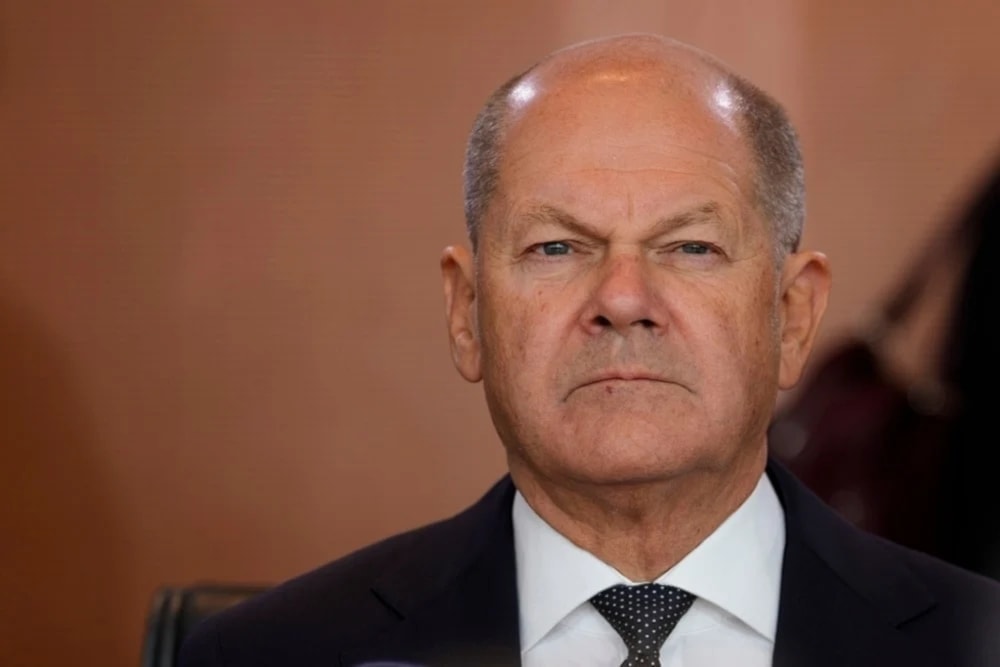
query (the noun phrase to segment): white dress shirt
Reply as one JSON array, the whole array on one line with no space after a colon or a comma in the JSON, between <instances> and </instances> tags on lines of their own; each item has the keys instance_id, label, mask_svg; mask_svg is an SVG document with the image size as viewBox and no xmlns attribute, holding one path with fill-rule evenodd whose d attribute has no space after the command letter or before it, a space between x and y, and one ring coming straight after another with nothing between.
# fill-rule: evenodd
<instances>
[{"instance_id":1,"label":"white dress shirt","mask_svg":"<svg viewBox=\"0 0 1000 667\"><path fill-rule=\"evenodd\" d=\"M785 536L783 511L770 482L764 474L750 497L707 538L655 582L679 587L698 597L670 635L661 650L661 667L766 667L771 665L776 627ZM512 508L520 615L522 667L620 667L628 652L620 636L589 602L589 598L613 584L636 584L596 557L571 543L540 518L517 492Z\"/></svg>"}]
</instances>

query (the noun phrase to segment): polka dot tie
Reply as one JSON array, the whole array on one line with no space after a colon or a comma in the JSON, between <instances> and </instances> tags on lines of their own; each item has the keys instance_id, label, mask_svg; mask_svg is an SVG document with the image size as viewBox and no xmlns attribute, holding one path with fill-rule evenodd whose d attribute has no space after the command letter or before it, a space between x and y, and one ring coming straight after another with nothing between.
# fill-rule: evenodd
<instances>
[{"instance_id":1,"label":"polka dot tie","mask_svg":"<svg viewBox=\"0 0 1000 667\"><path fill-rule=\"evenodd\" d=\"M679 588L652 583L632 586L617 585L600 592L589 601L622 637L628 649L628 656L620 667L660 667L659 653L662 645L677 623L693 604L695 596Z\"/></svg>"}]
</instances>

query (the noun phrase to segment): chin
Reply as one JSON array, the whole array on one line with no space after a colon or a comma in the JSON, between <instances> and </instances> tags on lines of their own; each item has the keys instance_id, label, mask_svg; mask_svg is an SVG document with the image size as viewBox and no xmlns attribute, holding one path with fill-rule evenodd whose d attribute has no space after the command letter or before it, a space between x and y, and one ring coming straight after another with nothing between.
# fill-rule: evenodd
<instances>
[{"instance_id":1,"label":"chin","mask_svg":"<svg viewBox=\"0 0 1000 667\"><path fill-rule=\"evenodd\" d=\"M615 440L596 439L578 440L572 450L565 452L558 467L565 471L568 476L582 483L603 484L640 484L665 481L701 469L712 468L718 453L709 450L701 444L664 441L661 431L656 438L642 438L633 433L628 435L622 434Z\"/></svg>"}]
</instances>

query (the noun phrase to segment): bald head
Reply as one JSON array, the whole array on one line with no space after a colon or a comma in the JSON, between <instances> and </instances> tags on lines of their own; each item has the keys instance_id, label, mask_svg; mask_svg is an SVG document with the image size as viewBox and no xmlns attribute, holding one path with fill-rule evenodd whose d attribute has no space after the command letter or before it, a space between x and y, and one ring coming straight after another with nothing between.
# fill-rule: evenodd
<instances>
[{"instance_id":1,"label":"bald head","mask_svg":"<svg viewBox=\"0 0 1000 667\"><path fill-rule=\"evenodd\" d=\"M546 113L552 99L572 97L576 104L587 105L606 99L608 90L628 88L628 99L640 105L669 101L670 107L684 106L686 116L699 119L694 130L703 129L707 136L731 131L737 135L753 166L750 186L755 206L771 227L777 256L798 248L804 217L804 184L802 162L796 134L780 105L755 86L734 73L713 57L689 45L654 35L624 35L577 44L555 52L502 85L490 96L477 118L468 142L465 167L465 215L472 247L477 248L481 224L502 185L501 171L508 134L532 117ZM664 126L670 125L669 113L664 112ZM633 105L622 105L623 115ZM690 132L693 126L688 123L683 132Z\"/></svg>"}]
</instances>

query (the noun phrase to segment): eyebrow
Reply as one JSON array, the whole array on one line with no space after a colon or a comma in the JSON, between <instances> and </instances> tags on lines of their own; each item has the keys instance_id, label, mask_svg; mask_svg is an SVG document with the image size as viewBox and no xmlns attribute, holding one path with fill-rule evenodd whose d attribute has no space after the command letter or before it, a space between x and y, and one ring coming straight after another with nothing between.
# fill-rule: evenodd
<instances>
[{"instance_id":1,"label":"eyebrow","mask_svg":"<svg viewBox=\"0 0 1000 667\"><path fill-rule=\"evenodd\" d=\"M721 222L720 207L715 201L710 201L666 217L658 221L655 226L660 233L703 223L716 224Z\"/></svg>"},{"instance_id":2,"label":"eyebrow","mask_svg":"<svg viewBox=\"0 0 1000 667\"><path fill-rule=\"evenodd\" d=\"M582 236L597 237L601 236L594 228L581 221L573 215L557 207L543 204L533 207L524 213L521 217L530 221L541 224L554 224Z\"/></svg>"},{"instance_id":3,"label":"eyebrow","mask_svg":"<svg viewBox=\"0 0 1000 667\"><path fill-rule=\"evenodd\" d=\"M653 225L654 237L668 232L703 223L715 224L720 222L720 207L715 201L709 201L659 219ZM531 208L519 217L541 224L554 224L577 234L593 238L600 238L604 235L593 227L582 221L572 214L552 205L543 204Z\"/></svg>"}]
</instances>

